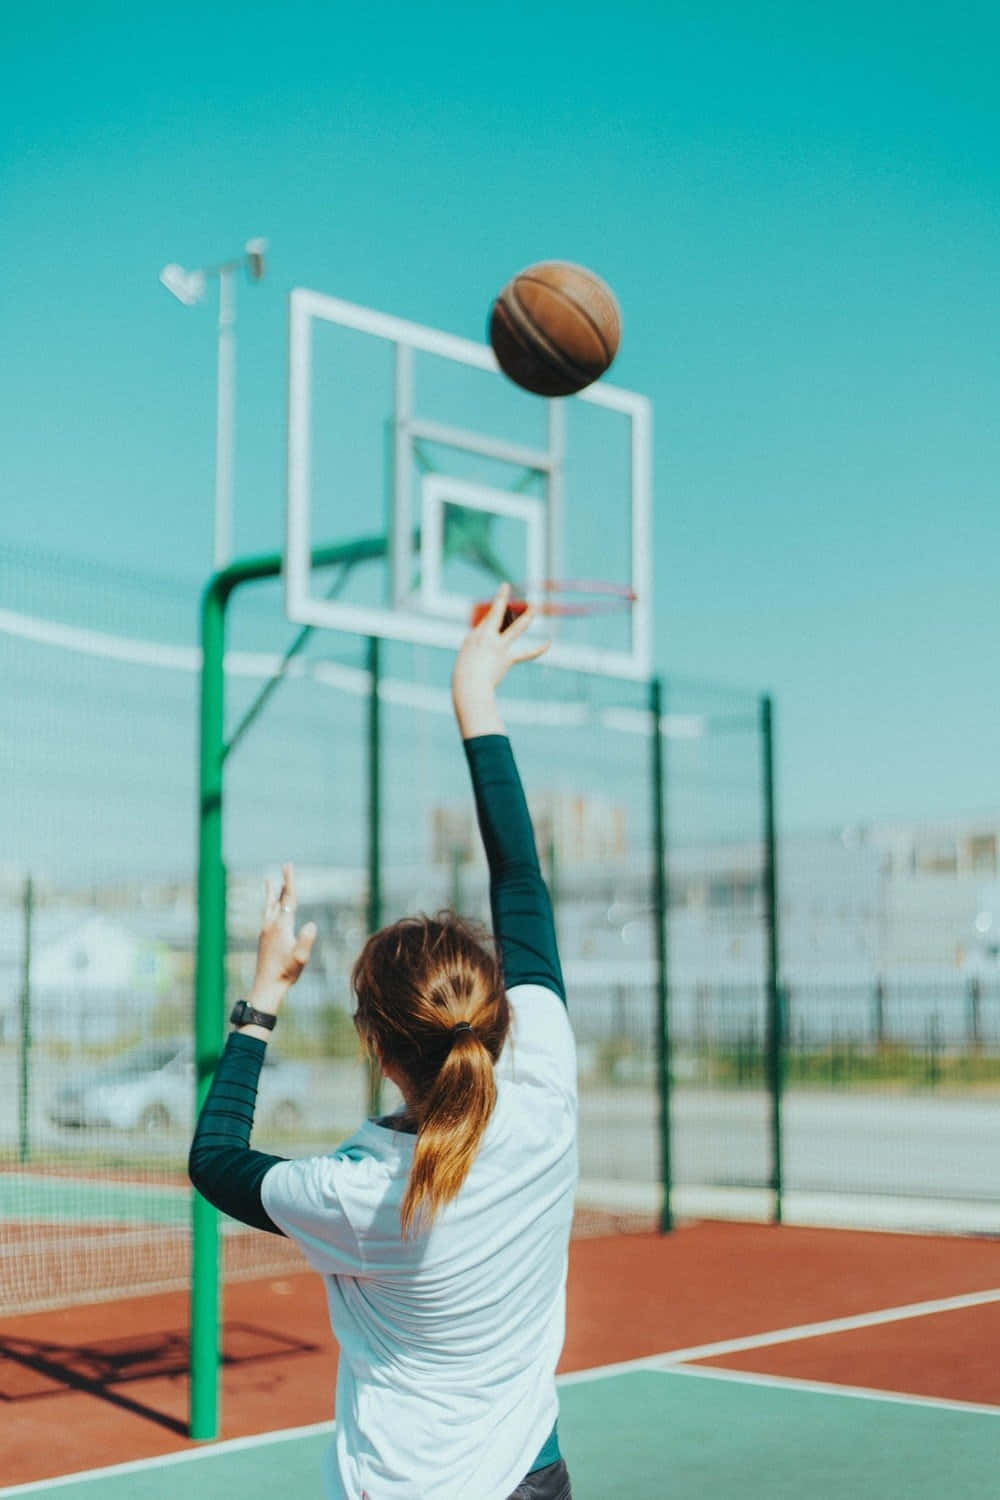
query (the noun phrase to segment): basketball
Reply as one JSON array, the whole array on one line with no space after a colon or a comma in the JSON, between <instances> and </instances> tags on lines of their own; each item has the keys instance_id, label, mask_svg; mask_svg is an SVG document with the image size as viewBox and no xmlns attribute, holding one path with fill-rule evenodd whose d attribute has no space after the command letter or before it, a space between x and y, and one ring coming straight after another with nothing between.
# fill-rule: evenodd
<instances>
[{"instance_id":1,"label":"basketball","mask_svg":"<svg viewBox=\"0 0 1000 1500\"><path fill-rule=\"evenodd\" d=\"M567 396L583 389L604 374L617 354L622 320L615 296L605 282L587 268L567 262L551 261L533 265L515 275L498 295L490 311L489 339L502 371L521 388L544 397Z\"/></svg>"}]
</instances>

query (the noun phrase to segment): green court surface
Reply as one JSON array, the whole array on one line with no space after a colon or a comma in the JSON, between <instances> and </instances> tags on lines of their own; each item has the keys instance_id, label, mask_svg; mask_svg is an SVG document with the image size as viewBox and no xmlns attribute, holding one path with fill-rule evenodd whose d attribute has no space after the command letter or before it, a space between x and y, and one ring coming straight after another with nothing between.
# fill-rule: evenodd
<instances>
[{"instance_id":1,"label":"green court surface","mask_svg":"<svg viewBox=\"0 0 1000 1500\"><path fill-rule=\"evenodd\" d=\"M573 1375L561 1383L561 1442L571 1470L575 1500L674 1500L895 1500L983 1500L996 1492L1000 1410L744 1376L716 1370L643 1368ZM281 1492L322 1500L322 1458L330 1439L330 1426L220 1444L157 1460L0 1490L0 1496L57 1492L69 1500L173 1500L180 1488L202 1500L257 1500Z\"/></svg>"},{"instance_id":2,"label":"green court surface","mask_svg":"<svg viewBox=\"0 0 1000 1500\"><path fill-rule=\"evenodd\" d=\"M175 1186L100 1178L44 1176L27 1172L0 1173L0 1219L6 1222L24 1220L34 1223L156 1225L187 1227L191 1218L190 1189L183 1185Z\"/></svg>"}]
</instances>

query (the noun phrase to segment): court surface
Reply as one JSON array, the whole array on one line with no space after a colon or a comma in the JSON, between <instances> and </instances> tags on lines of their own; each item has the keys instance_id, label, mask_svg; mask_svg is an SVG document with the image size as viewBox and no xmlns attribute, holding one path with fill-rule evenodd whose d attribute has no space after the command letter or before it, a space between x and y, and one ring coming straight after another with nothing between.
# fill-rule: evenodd
<instances>
[{"instance_id":1,"label":"court surface","mask_svg":"<svg viewBox=\"0 0 1000 1500\"><path fill-rule=\"evenodd\" d=\"M561 1386L561 1431L577 1500L602 1500L617 1494L644 1500L673 1496L699 1500L731 1495L746 1500L802 1500L856 1500L860 1496L905 1496L910 1500L987 1496L994 1493L1000 1447L1000 1409L894 1397L881 1392L846 1390L704 1368L667 1367L576 1374ZM171 1500L181 1488L203 1500L291 1493L299 1497L321 1496L321 1465L332 1424L322 1424L94 1472L0 1490L2 1496L56 1492L69 1500Z\"/></svg>"},{"instance_id":2,"label":"court surface","mask_svg":"<svg viewBox=\"0 0 1000 1500\"><path fill-rule=\"evenodd\" d=\"M575 1241L571 1249L568 1334L560 1378L562 1447L571 1469L576 1500L726 1500L903 1500L985 1500L996 1493L1000 1432L1000 1291L996 1243L982 1240L702 1223L669 1235L611 1236ZM223 1439L217 1444L192 1446L185 1437L186 1351L183 1293L39 1313L0 1323L0 1385L6 1458L0 1496L54 1493L69 1500L171 1500L182 1491L203 1500L288 1493L322 1500L322 1458L329 1443L336 1350L325 1323L321 1279L300 1275L228 1286L223 1337Z\"/></svg>"}]
</instances>

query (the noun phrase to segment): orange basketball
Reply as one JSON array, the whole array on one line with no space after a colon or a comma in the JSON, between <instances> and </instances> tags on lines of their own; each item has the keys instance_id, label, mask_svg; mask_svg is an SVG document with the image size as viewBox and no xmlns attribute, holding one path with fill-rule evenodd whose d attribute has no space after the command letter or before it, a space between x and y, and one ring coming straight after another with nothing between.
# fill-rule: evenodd
<instances>
[{"instance_id":1,"label":"orange basketball","mask_svg":"<svg viewBox=\"0 0 1000 1500\"><path fill-rule=\"evenodd\" d=\"M604 374L616 355L620 339L621 319L617 302L608 285L588 269L568 262L552 261L536 264L518 273L501 291L490 312L489 338L500 367L509 378L524 389L543 396L565 396L581 390Z\"/></svg>"}]
</instances>

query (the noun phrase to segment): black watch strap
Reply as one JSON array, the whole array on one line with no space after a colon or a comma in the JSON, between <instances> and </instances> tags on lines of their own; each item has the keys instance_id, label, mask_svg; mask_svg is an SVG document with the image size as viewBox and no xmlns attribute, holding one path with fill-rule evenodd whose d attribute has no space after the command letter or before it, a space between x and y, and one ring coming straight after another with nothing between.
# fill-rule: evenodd
<instances>
[{"instance_id":1,"label":"black watch strap","mask_svg":"<svg viewBox=\"0 0 1000 1500\"><path fill-rule=\"evenodd\" d=\"M229 1018L230 1022L235 1026L240 1027L253 1024L271 1030L275 1027L277 1016L273 1014L264 1013L257 1010L244 999L240 999L234 1006Z\"/></svg>"}]
</instances>

